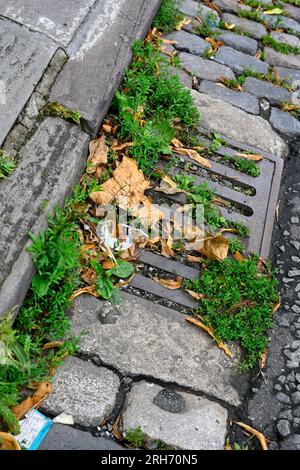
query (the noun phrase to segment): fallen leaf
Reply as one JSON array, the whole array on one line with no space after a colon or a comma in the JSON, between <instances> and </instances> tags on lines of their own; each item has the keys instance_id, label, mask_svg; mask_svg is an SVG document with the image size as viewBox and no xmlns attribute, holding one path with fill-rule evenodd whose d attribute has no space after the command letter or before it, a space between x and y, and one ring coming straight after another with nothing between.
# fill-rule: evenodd
<instances>
[{"instance_id":1,"label":"fallen leaf","mask_svg":"<svg viewBox=\"0 0 300 470\"><path fill-rule=\"evenodd\" d=\"M123 436L120 430L120 424L121 414L119 414L112 428L112 432L115 438L119 441L123 440Z\"/></svg>"},{"instance_id":2,"label":"fallen leaf","mask_svg":"<svg viewBox=\"0 0 300 470\"><path fill-rule=\"evenodd\" d=\"M250 433L256 437L259 441L263 450L268 450L268 448L265 436L263 434L252 427L248 425L241 422L234 422L238 425L243 428Z\"/></svg>"},{"instance_id":3,"label":"fallen leaf","mask_svg":"<svg viewBox=\"0 0 300 470\"><path fill-rule=\"evenodd\" d=\"M268 351L268 349L266 349L261 355L259 363L260 369L261 370L265 368L267 359Z\"/></svg>"},{"instance_id":4,"label":"fallen leaf","mask_svg":"<svg viewBox=\"0 0 300 470\"><path fill-rule=\"evenodd\" d=\"M205 40L207 42L213 47L214 51L216 51L223 45L225 44L221 41L217 41L217 40L212 38L206 37Z\"/></svg>"},{"instance_id":5,"label":"fallen leaf","mask_svg":"<svg viewBox=\"0 0 300 470\"><path fill-rule=\"evenodd\" d=\"M123 209L130 208L139 204L145 199L144 191L150 187L150 182L145 179L143 174L139 169L136 161L128 157L124 157L122 161L113 172L113 176L106 181L102 186L102 191L96 191L91 193L90 197L95 204L102 205L108 205L115 199Z\"/></svg>"},{"instance_id":6,"label":"fallen leaf","mask_svg":"<svg viewBox=\"0 0 300 470\"><path fill-rule=\"evenodd\" d=\"M173 138L171 142L172 143L174 147L179 148L183 148L184 146L181 142L181 141L176 138Z\"/></svg>"},{"instance_id":7,"label":"fallen leaf","mask_svg":"<svg viewBox=\"0 0 300 470\"><path fill-rule=\"evenodd\" d=\"M205 295L201 293L197 293L191 290L186 289L187 292L194 298L198 300L202 300L205 296Z\"/></svg>"},{"instance_id":8,"label":"fallen leaf","mask_svg":"<svg viewBox=\"0 0 300 470\"><path fill-rule=\"evenodd\" d=\"M205 4L210 8L214 10L222 16L223 14L223 13L217 5L216 5L212 2L208 0L205 0Z\"/></svg>"},{"instance_id":9,"label":"fallen leaf","mask_svg":"<svg viewBox=\"0 0 300 470\"><path fill-rule=\"evenodd\" d=\"M41 403L52 391L52 385L48 382L42 382L36 392L35 392L18 405L12 407L12 411L15 415L18 420L22 418L27 412L33 408L37 408Z\"/></svg>"},{"instance_id":10,"label":"fallen leaf","mask_svg":"<svg viewBox=\"0 0 300 470\"><path fill-rule=\"evenodd\" d=\"M109 260L106 260L101 263L102 267L106 270L113 268L117 265L116 264L114 261L107 259Z\"/></svg>"},{"instance_id":11,"label":"fallen leaf","mask_svg":"<svg viewBox=\"0 0 300 470\"><path fill-rule=\"evenodd\" d=\"M281 306L281 302L279 302L281 301L277 302L274 306L272 310L272 315L273 315L278 311Z\"/></svg>"},{"instance_id":12,"label":"fallen leaf","mask_svg":"<svg viewBox=\"0 0 300 470\"><path fill-rule=\"evenodd\" d=\"M289 112L292 111L298 111L300 109L300 105L298 105L290 103L283 103L281 107L282 110L285 111Z\"/></svg>"},{"instance_id":13,"label":"fallen leaf","mask_svg":"<svg viewBox=\"0 0 300 470\"><path fill-rule=\"evenodd\" d=\"M218 345L225 353L228 357L229 356L232 360L233 356L231 352L227 346L221 341L216 338L212 329L199 320L193 317L186 317L186 321L204 330L216 341Z\"/></svg>"},{"instance_id":14,"label":"fallen leaf","mask_svg":"<svg viewBox=\"0 0 300 470\"><path fill-rule=\"evenodd\" d=\"M94 296L95 297L99 297L99 296L94 286L87 286L89 287L81 288L79 289L74 292L70 298L70 301L72 301L76 298L83 294L89 294Z\"/></svg>"},{"instance_id":15,"label":"fallen leaf","mask_svg":"<svg viewBox=\"0 0 300 470\"><path fill-rule=\"evenodd\" d=\"M171 147L171 150L175 153L188 156L190 158L195 161L202 166L209 168L212 166L209 160L205 158L200 156L198 152L196 150L187 148L183 148Z\"/></svg>"},{"instance_id":16,"label":"fallen leaf","mask_svg":"<svg viewBox=\"0 0 300 470\"><path fill-rule=\"evenodd\" d=\"M178 42L174 40L171 40L163 38L162 41L162 43L167 44L173 45L178 44Z\"/></svg>"},{"instance_id":17,"label":"fallen leaf","mask_svg":"<svg viewBox=\"0 0 300 470\"><path fill-rule=\"evenodd\" d=\"M199 251L203 254L208 258L211 259L220 261L224 260L227 256L228 254L229 244L229 240L221 235L216 235L216 236L209 238L205 239L203 245L202 249Z\"/></svg>"},{"instance_id":18,"label":"fallen leaf","mask_svg":"<svg viewBox=\"0 0 300 470\"><path fill-rule=\"evenodd\" d=\"M65 343L62 341L53 341L49 342L43 345L42 350L47 350L52 348L56 348L61 346Z\"/></svg>"},{"instance_id":19,"label":"fallen leaf","mask_svg":"<svg viewBox=\"0 0 300 470\"><path fill-rule=\"evenodd\" d=\"M90 153L87 162L88 162L87 171L86 169L87 174L93 174L96 170L99 165L102 165L107 163L107 157L109 149L105 142L105 138L106 137L102 136L99 138L91 141L89 145L89 151Z\"/></svg>"},{"instance_id":20,"label":"fallen leaf","mask_svg":"<svg viewBox=\"0 0 300 470\"><path fill-rule=\"evenodd\" d=\"M280 15L284 13L284 10L281 8L275 8L273 9L264 11L264 14L267 15Z\"/></svg>"},{"instance_id":21,"label":"fallen leaf","mask_svg":"<svg viewBox=\"0 0 300 470\"><path fill-rule=\"evenodd\" d=\"M226 207L229 207L230 205L230 201L224 199L219 197L214 197L212 201L212 203L218 205Z\"/></svg>"},{"instance_id":22,"label":"fallen leaf","mask_svg":"<svg viewBox=\"0 0 300 470\"><path fill-rule=\"evenodd\" d=\"M103 124L102 126L102 130L107 133L111 133L113 129L111 125L107 124Z\"/></svg>"},{"instance_id":23,"label":"fallen leaf","mask_svg":"<svg viewBox=\"0 0 300 470\"><path fill-rule=\"evenodd\" d=\"M239 153L234 154L239 157L255 161L260 161L264 158L259 154L255 154Z\"/></svg>"},{"instance_id":24,"label":"fallen leaf","mask_svg":"<svg viewBox=\"0 0 300 470\"><path fill-rule=\"evenodd\" d=\"M4 432L0 432L0 450L21 450L21 448L18 442L14 436L9 433Z\"/></svg>"},{"instance_id":25,"label":"fallen leaf","mask_svg":"<svg viewBox=\"0 0 300 470\"><path fill-rule=\"evenodd\" d=\"M174 256L174 252L172 248L172 239L171 237L167 240L162 239L161 242L161 255L167 258L171 258Z\"/></svg>"},{"instance_id":26,"label":"fallen leaf","mask_svg":"<svg viewBox=\"0 0 300 470\"><path fill-rule=\"evenodd\" d=\"M230 30L234 29L235 28L235 24L231 24L224 22L224 25L225 29Z\"/></svg>"},{"instance_id":27,"label":"fallen leaf","mask_svg":"<svg viewBox=\"0 0 300 470\"><path fill-rule=\"evenodd\" d=\"M237 261L244 262L242 261L247 261L247 258L242 255L239 251L236 251L234 255L234 257Z\"/></svg>"},{"instance_id":28,"label":"fallen leaf","mask_svg":"<svg viewBox=\"0 0 300 470\"><path fill-rule=\"evenodd\" d=\"M202 263L203 261L203 257L191 256L193 255L188 255L187 258L188 261L191 262L197 262Z\"/></svg>"},{"instance_id":29,"label":"fallen leaf","mask_svg":"<svg viewBox=\"0 0 300 470\"><path fill-rule=\"evenodd\" d=\"M190 18L184 17L175 27L175 29L179 31L180 30L181 30L184 25L186 25L190 24L192 20Z\"/></svg>"},{"instance_id":30,"label":"fallen leaf","mask_svg":"<svg viewBox=\"0 0 300 470\"><path fill-rule=\"evenodd\" d=\"M111 146L111 149L115 151L119 151L125 149L123 148L127 148L133 146L133 142L126 142L128 143L119 144L115 144Z\"/></svg>"},{"instance_id":31,"label":"fallen leaf","mask_svg":"<svg viewBox=\"0 0 300 470\"><path fill-rule=\"evenodd\" d=\"M165 287L172 290L178 289L182 286L183 280L184 279L180 276L177 276L176 279L161 278L155 277L153 279L160 284Z\"/></svg>"},{"instance_id":32,"label":"fallen leaf","mask_svg":"<svg viewBox=\"0 0 300 470\"><path fill-rule=\"evenodd\" d=\"M92 268L91 268L84 270L84 271L81 276L81 277L85 283L89 285L89 286L93 286L95 284L97 276L95 272Z\"/></svg>"},{"instance_id":33,"label":"fallen leaf","mask_svg":"<svg viewBox=\"0 0 300 470\"><path fill-rule=\"evenodd\" d=\"M161 178L160 185L157 187L153 189L158 192L164 192L162 193L173 195L179 193L185 193L187 192L177 187L177 185L169 176L165 175L162 179Z\"/></svg>"}]
</instances>

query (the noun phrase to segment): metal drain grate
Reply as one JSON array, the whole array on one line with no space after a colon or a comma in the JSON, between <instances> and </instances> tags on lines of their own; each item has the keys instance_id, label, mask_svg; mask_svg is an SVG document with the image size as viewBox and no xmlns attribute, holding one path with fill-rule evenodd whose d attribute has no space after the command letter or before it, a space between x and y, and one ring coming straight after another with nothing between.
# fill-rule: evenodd
<instances>
[{"instance_id":1,"label":"metal drain grate","mask_svg":"<svg viewBox=\"0 0 300 470\"><path fill-rule=\"evenodd\" d=\"M196 184L207 183L209 188L214 190L215 194L223 199L228 200L231 204L230 210L220 207L221 214L229 220L246 224L250 230L250 237L244 241L249 252L255 252L266 258L268 257L279 189L283 165L283 161L279 158L267 153L249 146L241 144L222 136L227 145L220 148L217 153L221 157L225 155L235 156L238 151L248 151L256 154L260 154L263 158L259 163L261 174L257 177L248 176L230 167L227 162L218 162L211 160L212 167L208 170L201 167L193 160L187 157L181 157L194 166L195 171L191 172L175 167L168 173L172 176L179 172L190 173L194 178ZM167 305L171 302L175 304L175 309L181 306L188 309L196 308L197 303L189 294L182 290L171 290L164 287L147 275L138 273L133 278L129 287L164 300ZM199 270L148 251L144 251L138 259L142 264L170 274L178 275L191 280L199 277ZM179 202L178 196L164 195L164 197ZM205 138L201 140L206 144L210 144ZM166 204L166 212L169 206Z\"/></svg>"}]
</instances>

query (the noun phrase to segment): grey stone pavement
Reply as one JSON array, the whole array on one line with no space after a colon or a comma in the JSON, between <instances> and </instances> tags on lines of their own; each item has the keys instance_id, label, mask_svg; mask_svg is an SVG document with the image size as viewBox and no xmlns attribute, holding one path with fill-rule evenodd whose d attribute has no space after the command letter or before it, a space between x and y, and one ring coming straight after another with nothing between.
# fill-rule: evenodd
<instances>
[{"instance_id":1,"label":"grey stone pavement","mask_svg":"<svg viewBox=\"0 0 300 470\"><path fill-rule=\"evenodd\" d=\"M183 0L180 10L192 21L167 37L177 42L168 46L168 52L176 50L183 68L172 70L192 92L193 98L201 113L201 131L216 132L253 151L269 153L279 168L284 158L284 170L271 253L278 265L283 301L272 332L267 367L263 373L244 376L238 371L237 356L232 361L202 332L187 323L183 314L124 291L120 307L85 295L75 300L69 314L72 320L72 333L79 334L84 331L77 356L68 359L55 375L52 393L41 409L52 418L67 414L72 424L55 423L40 449L123 449L124 442L116 443L113 432L116 421L123 437L129 429L141 427L148 437L147 446L158 449L162 442L166 447L184 449L223 449L231 420L241 416L269 438L273 449L300 449L300 262L299 253L300 246L299 145L300 125L297 117L280 109L280 104L293 100L292 92L255 77L247 77L242 92L219 86L221 76L232 79L249 68L254 72L266 73L271 65L276 67L278 75L295 88L300 76L299 55L284 55L262 45L261 39L266 33L265 25L236 16L239 10L249 8L234 0L215 0L223 15L194 0ZM30 0L0 1L0 144L9 155L17 158L17 169L9 179L0 182L0 315L23 302L33 274L32 262L26 251L29 230L35 233L47 226L41 207L45 199L50 207L62 203L84 171L89 140L96 135L124 71L130 60L130 46L134 39L145 35L160 4L160 0ZM248 35L215 27L218 39L224 43L208 60L207 51L212 47L195 33L196 17L209 15L238 27ZM283 33L272 32L274 39L293 45L299 45L300 29L300 8L287 4L287 15L280 20ZM81 127L44 115L43 110L47 102L56 101L82 114ZM265 186L279 184L273 173L268 172ZM264 60L257 58L258 49L264 50ZM276 18L264 18L272 25Z\"/></svg>"}]
</instances>

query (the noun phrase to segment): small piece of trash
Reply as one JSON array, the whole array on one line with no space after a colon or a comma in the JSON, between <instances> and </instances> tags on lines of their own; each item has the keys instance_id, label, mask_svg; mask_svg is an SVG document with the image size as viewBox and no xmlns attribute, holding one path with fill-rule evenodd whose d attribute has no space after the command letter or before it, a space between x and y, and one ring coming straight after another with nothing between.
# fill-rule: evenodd
<instances>
[{"instance_id":1,"label":"small piece of trash","mask_svg":"<svg viewBox=\"0 0 300 470\"><path fill-rule=\"evenodd\" d=\"M72 415L69 415L63 412L55 417L52 421L54 422L52 423L58 423L66 425L74 425L74 419Z\"/></svg>"},{"instance_id":2,"label":"small piece of trash","mask_svg":"<svg viewBox=\"0 0 300 470\"><path fill-rule=\"evenodd\" d=\"M143 231L134 227L124 224L120 224L118 227L122 229L123 239L122 241L114 236L114 228L112 222L108 220L103 223L99 223L96 230L97 235L100 241L106 246L116 251L124 251L128 249L133 245L135 240L139 238L149 238L147 234Z\"/></svg>"},{"instance_id":3,"label":"small piece of trash","mask_svg":"<svg viewBox=\"0 0 300 470\"><path fill-rule=\"evenodd\" d=\"M25 416L22 420L19 421L20 425L21 431L15 438L19 443L22 449L29 450L36 450L41 444L53 424L52 420L41 413L35 409L31 409Z\"/></svg>"}]
</instances>

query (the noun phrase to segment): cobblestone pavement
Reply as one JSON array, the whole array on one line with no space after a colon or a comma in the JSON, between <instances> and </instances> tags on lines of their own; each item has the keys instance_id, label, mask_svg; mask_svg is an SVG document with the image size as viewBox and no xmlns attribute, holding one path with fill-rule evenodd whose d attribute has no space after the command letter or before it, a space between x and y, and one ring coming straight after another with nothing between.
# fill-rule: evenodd
<instances>
[{"instance_id":1,"label":"cobblestone pavement","mask_svg":"<svg viewBox=\"0 0 300 470\"><path fill-rule=\"evenodd\" d=\"M250 377L239 374L234 364L213 344L205 333L193 329L178 311L123 292L123 303L117 307L85 295L75 300L70 313L73 333L87 332L82 338L78 356L67 360L55 376L53 393L43 405L43 411L52 417L66 413L74 426L69 430L58 423L53 427L42 448L62 448L63 437L72 434L73 444L64 444L71 449L77 439L82 448L117 448L114 425L117 421L119 433L141 426L150 439L147 445L158 449L162 442L169 447L199 449L223 449L230 419L245 417L271 440L271 448L300 449L300 256L300 189L298 180L300 125L296 115L281 109L283 103L290 103L300 75L300 55L283 54L261 44L267 32L265 25L236 15L240 10L249 11L249 7L232 0L214 0L220 11L212 10L202 2L184 0L179 10L192 20L180 30L172 33L166 38L175 42L164 47L169 55L177 49L182 68L171 68L190 89L201 114L201 131L218 133L244 147L272 156L274 165L284 159L284 174L271 253L278 264L283 305L277 314L265 372ZM0 217L4 227L0 240L0 253L6 262L0 269L0 311L23 299L32 275L31 263L24 250L27 230L38 230L45 225L38 208L45 192L53 194L51 204L58 203L81 175L89 137L95 134L106 112L122 71L129 60L129 46L132 38L145 33L159 3L141 0L113 2L87 1L63 2L56 0L47 8L48 2L38 2L41 14L37 15L37 2L23 9L20 1L6 2L0 0L0 28L7 33L0 36L0 53L5 56L5 80L8 84L7 118L0 114L0 140L13 156L20 150L21 164L13 177L0 190ZM298 47L300 34L300 8L286 5L286 16L265 15L263 20L272 26L279 25L283 32L271 32L273 39ZM50 117L39 123L37 116L49 98L77 110L83 115L84 130ZM212 45L196 34L199 23L197 16L209 21L217 40L224 44L212 52ZM221 76L232 80L250 69L258 75L245 78L242 91L220 86ZM59 192L66 157L77 160L63 194ZM269 70L269 66L276 67L275 78L291 85L289 89L261 79ZM14 220L23 220L16 227L10 250L5 247ZM93 74L84 73L98 58L99 43L104 54ZM47 188L43 186L42 172L51 170L55 176ZM22 80L13 80L24 66L28 71L25 89ZM265 185L278 183L272 172L266 178ZM21 203L12 209L10 200L13 193ZM35 181L32 194L26 191L26 182ZM42 149L39 163L29 160ZM236 28L223 29L220 20ZM24 177L24 188L15 182ZM100 87L106 88L99 100ZM256 222L264 225L265 217ZM56 138L56 151L51 149Z\"/></svg>"}]
</instances>

